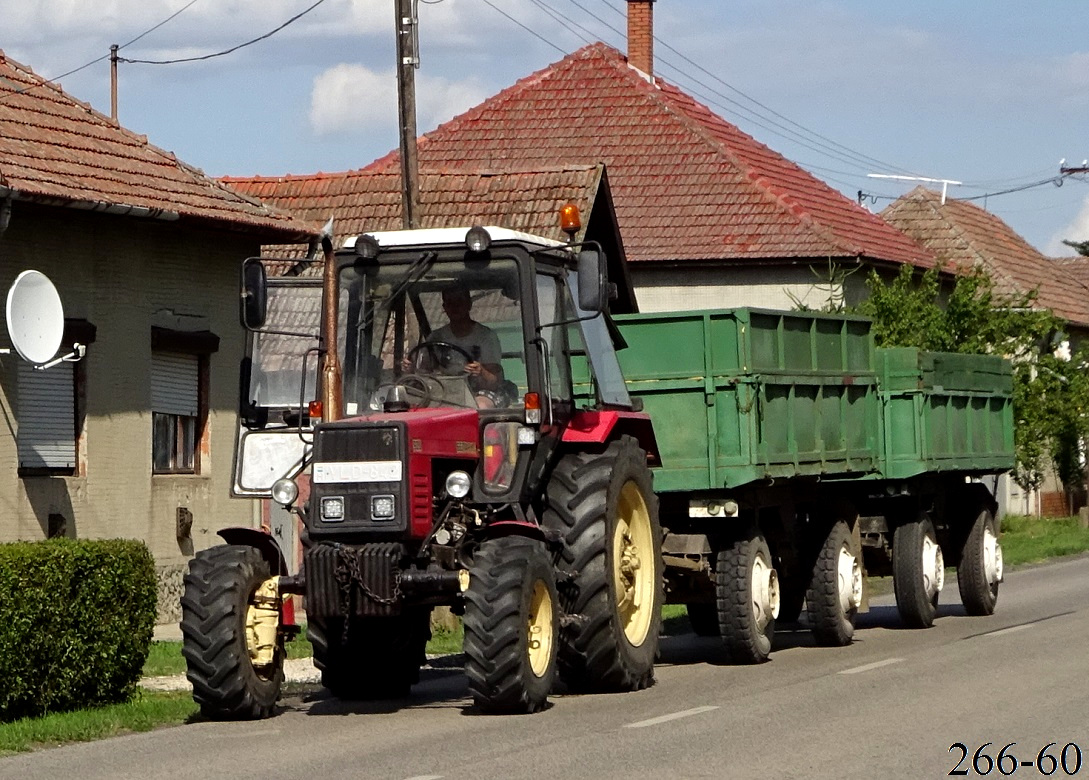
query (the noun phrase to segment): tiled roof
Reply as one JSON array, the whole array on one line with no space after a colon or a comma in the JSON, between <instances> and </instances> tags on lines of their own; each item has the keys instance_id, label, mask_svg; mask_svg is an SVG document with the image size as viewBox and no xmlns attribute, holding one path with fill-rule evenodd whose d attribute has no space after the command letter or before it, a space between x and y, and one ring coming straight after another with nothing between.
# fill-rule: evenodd
<instances>
[{"instance_id":1,"label":"tiled roof","mask_svg":"<svg viewBox=\"0 0 1089 780\"><path fill-rule=\"evenodd\" d=\"M756 260L774 258L856 257L929 266L934 261L927 250L805 171L719 117L681 91L657 78L653 83L627 64L624 55L604 44L593 44L526 78L419 139L420 165L447 170L538 166L573 160L601 160L607 166L620 229L628 258L635 262L663 260ZM395 151L364 169L375 172L397 171L399 164Z\"/></svg>"},{"instance_id":2,"label":"tiled roof","mask_svg":"<svg viewBox=\"0 0 1089 780\"><path fill-rule=\"evenodd\" d=\"M1060 266L1062 274L1068 274L1082 284L1089 288L1089 257L1077 255L1072 257L1053 258L1053 262Z\"/></svg>"},{"instance_id":3,"label":"tiled roof","mask_svg":"<svg viewBox=\"0 0 1089 780\"><path fill-rule=\"evenodd\" d=\"M1041 254L999 218L972 203L948 198L943 206L940 194L918 186L911 192L895 201L882 212L882 216L892 224L931 249L940 262L962 267L982 265L990 272L998 290L1007 293L1022 293L1038 290L1038 302L1069 322L1089 326L1089 288L1085 274L1075 275L1062 264Z\"/></svg>"},{"instance_id":4,"label":"tiled roof","mask_svg":"<svg viewBox=\"0 0 1089 780\"><path fill-rule=\"evenodd\" d=\"M574 201L587 222L603 176L601 165L573 165L528 171L420 171L420 227L427 228L480 224L497 225L558 240L566 239L558 224L559 207ZM222 180L232 187L289 212L314 225L321 225L331 216L335 217L334 231L338 241L360 233L402 228L400 170L379 172L357 171L299 176L240 178L229 177Z\"/></svg>"},{"instance_id":5,"label":"tiled roof","mask_svg":"<svg viewBox=\"0 0 1089 780\"><path fill-rule=\"evenodd\" d=\"M267 239L291 241L311 231L309 227L223 185L124 128L7 57L0 50L0 195L55 204L77 204L117 213L148 214L198 220L242 230Z\"/></svg>"}]
</instances>

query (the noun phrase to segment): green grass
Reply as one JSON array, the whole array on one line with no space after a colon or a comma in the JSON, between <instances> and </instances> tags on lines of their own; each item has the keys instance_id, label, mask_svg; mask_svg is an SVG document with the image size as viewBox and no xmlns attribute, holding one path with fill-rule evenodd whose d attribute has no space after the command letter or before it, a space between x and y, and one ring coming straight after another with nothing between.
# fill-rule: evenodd
<instances>
[{"instance_id":1,"label":"green grass","mask_svg":"<svg viewBox=\"0 0 1089 780\"><path fill-rule=\"evenodd\" d=\"M144 732L158 727L183 723L199 710L188 692L163 693L138 690L131 702L65 713L57 713L35 718L27 718L7 723L0 723L0 756L73 742L91 741L133 732Z\"/></svg>"},{"instance_id":2,"label":"green grass","mask_svg":"<svg viewBox=\"0 0 1089 780\"><path fill-rule=\"evenodd\" d=\"M1009 566L1042 561L1051 558L1089 551L1089 530L1079 527L1078 518L1040 518L1024 516L1008 516L1002 520L1001 541L1004 565Z\"/></svg>"}]
</instances>

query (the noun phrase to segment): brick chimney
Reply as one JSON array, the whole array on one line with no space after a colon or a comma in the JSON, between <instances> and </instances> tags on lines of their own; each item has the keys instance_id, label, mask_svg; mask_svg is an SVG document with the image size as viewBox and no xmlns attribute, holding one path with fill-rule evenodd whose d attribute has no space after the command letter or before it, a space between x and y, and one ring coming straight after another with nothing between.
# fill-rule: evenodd
<instances>
[{"instance_id":1,"label":"brick chimney","mask_svg":"<svg viewBox=\"0 0 1089 780\"><path fill-rule=\"evenodd\" d=\"M627 55L629 64L653 77L653 4L656 0L627 0L627 41L628 51Z\"/></svg>"}]
</instances>

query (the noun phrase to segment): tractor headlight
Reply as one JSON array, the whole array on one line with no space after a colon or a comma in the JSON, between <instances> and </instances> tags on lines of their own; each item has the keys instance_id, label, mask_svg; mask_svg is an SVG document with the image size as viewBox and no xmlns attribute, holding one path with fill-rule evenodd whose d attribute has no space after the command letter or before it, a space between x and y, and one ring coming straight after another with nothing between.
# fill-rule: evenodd
<instances>
[{"instance_id":1,"label":"tractor headlight","mask_svg":"<svg viewBox=\"0 0 1089 780\"><path fill-rule=\"evenodd\" d=\"M344 498L340 496L334 496L330 497L324 497L321 499L320 510L321 520L328 522L333 522L342 521L344 518L345 505Z\"/></svg>"},{"instance_id":2,"label":"tractor headlight","mask_svg":"<svg viewBox=\"0 0 1089 780\"><path fill-rule=\"evenodd\" d=\"M471 485L471 477L464 471L459 470L450 473L446 480L445 486L447 494L454 498L460 499L468 495Z\"/></svg>"},{"instance_id":3,"label":"tractor headlight","mask_svg":"<svg viewBox=\"0 0 1089 780\"><path fill-rule=\"evenodd\" d=\"M272 498L279 504L285 507L289 507L294 503L298 496L299 492L297 484L292 479L282 478L274 483L271 490Z\"/></svg>"},{"instance_id":4,"label":"tractor headlight","mask_svg":"<svg viewBox=\"0 0 1089 780\"><path fill-rule=\"evenodd\" d=\"M395 496L388 494L371 496L371 520L391 520L395 518L396 510Z\"/></svg>"}]
</instances>

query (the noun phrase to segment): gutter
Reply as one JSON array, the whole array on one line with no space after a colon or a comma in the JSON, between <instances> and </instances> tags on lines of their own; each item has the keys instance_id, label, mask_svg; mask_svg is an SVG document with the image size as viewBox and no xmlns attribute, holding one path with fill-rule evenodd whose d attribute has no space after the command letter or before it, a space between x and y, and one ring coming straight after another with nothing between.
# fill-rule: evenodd
<instances>
[{"instance_id":1,"label":"gutter","mask_svg":"<svg viewBox=\"0 0 1089 780\"><path fill-rule=\"evenodd\" d=\"M181 215L176 211L125 204L120 204L89 200L77 200L28 194L0 184L0 196L3 200L3 204L0 208L0 234L5 230L10 220L11 203L15 200L37 203L42 205L72 208L89 211L117 215L156 219L163 221L177 221Z\"/></svg>"}]
</instances>

